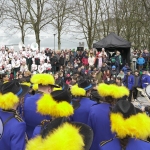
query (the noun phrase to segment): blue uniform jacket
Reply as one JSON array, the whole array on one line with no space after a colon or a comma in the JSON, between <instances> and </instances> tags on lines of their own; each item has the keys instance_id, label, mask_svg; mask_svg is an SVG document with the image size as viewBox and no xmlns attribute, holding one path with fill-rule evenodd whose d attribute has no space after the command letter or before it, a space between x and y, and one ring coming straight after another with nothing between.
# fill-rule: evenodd
<instances>
[{"instance_id":1,"label":"blue uniform jacket","mask_svg":"<svg viewBox=\"0 0 150 150\"><path fill-rule=\"evenodd\" d=\"M31 138L33 133L34 129L36 126L41 124L41 121L46 120L50 120L50 116L44 116L39 113L36 112L37 109L35 108L37 107L36 103L40 98L42 95L38 93L33 96L27 97L28 98L24 100L24 119L26 123L27 127L26 132L28 136L29 140Z\"/></svg>"},{"instance_id":2,"label":"blue uniform jacket","mask_svg":"<svg viewBox=\"0 0 150 150\"><path fill-rule=\"evenodd\" d=\"M128 78L128 84L127 81L127 76L126 74L123 80L124 87L125 85L129 90L133 90L132 89L135 83L134 82L134 76L133 75L129 75Z\"/></svg>"},{"instance_id":3,"label":"blue uniform jacket","mask_svg":"<svg viewBox=\"0 0 150 150\"><path fill-rule=\"evenodd\" d=\"M130 138L125 150L150 150L150 143L147 141L143 141L138 139ZM116 138L111 140L110 140L99 147L99 150L122 150L121 147L119 140Z\"/></svg>"},{"instance_id":4,"label":"blue uniform jacket","mask_svg":"<svg viewBox=\"0 0 150 150\"><path fill-rule=\"evenodd\" d=\"M40 134L41 132L41 127L43 126L39 125L37 126L36 126L33 132L32 138L33 138Z\"/></svg>"},{"instance_id":5,"label":"blue uniform jacket","mask_svg":"<svg viewBox=\"0 0 150 150\"><path fill-rule=\"evenodd\" d=\"M95 102L93 101L88 98L84 97L82 99L81 97L80 103L80 107L74 111L74 115L71 117L71 121L79 122L87 124L89 113L91 106L97 102Z\"/></svg>"},{"instance_id":6,"label":"blue uniform jacket","mask_svg":"<svg viewBox=\"0 0 150 150\"><path fill-rule=\"evenodd\" d=\"M110 121L109 117L110 109L110 104L104 103L100 104L98 104L91 107L88 120L88 124L93 130L94 134L92 146L91 146L90 150L99 150L99 142L100 144L103 140L104 141L114 138L114 136L116 135L112 134L110 127Z\"/></svg>"},{"instance_id":7,"label":"blue uniform jacket","mask_svg":"<svg viewBox=\"0 0 150 150\"><path fill-rule=\"evenodd\" d=\"M147 85L149 85L145 83L150 83L150 76L149 75L143 74L141 80L139 80L139 85L143 86L142 87L142 88L146 88Z\"/></svg>"},{"instance_id":8,"label":"blue uniform jacket","mask_svg":"<svg viewBox=\"0 0 150 150\"><path fill-rule=\"evenodd\" d=\"M4 128L3 132L2 137L0 140L0 150L24 150L25 148L25 144L26 142L25 137L26 125L20 117L21 116L16 115L14 110L8 111L0 110L0 117L3 123L4 124L8 118L9 118L14 115L15 117L12 118L3 126Z\"/></svg>"}]
</instances>

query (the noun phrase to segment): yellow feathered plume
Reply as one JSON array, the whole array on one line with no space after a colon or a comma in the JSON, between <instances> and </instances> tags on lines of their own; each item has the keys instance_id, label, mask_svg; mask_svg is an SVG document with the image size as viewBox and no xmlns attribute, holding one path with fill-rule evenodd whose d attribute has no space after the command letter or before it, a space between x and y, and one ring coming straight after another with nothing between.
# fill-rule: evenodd
<instances>
[{"instance_id":1,"label":"yellow feathered plume","mask_svg":"<svg viewBox=\"0 0 150 150\"><path fill-rule=\"evenodd\" d=\"M25 85L29 87L31 87L31 85L32 85L32 89L35 91L39 90L38 89L38 84L33 84L33 86L30 82L25 82L21 83L21 85Z\"/></svg>"},{"instance_id":2,"label":"yellow feathered plume","mask_svg":"<svg viewBox=\"0 0 150 150\"><path fill-rule=\"evenodd\" d=\"M43 150L41 149L42 145L42 140L43 140L41 136L37 136L36 138L32 139L29 141L28 142L26 146L26 150Z\"/></svg>"},{"instance_id":3,"label":"yellow feathered plume","mask_svg":"<svg viewBox=\"0 0 150 150\"><path fill-rule=\"evenodd\" d=\"M118 86L114 84L108 85L104 83L100 83L102 84L99 84L97 88L99 95L103 97L110 96L116 99L120 98L124 96L129 96L129 91L126 87L122 86Z\"/></svg>"},{"instance_id":4,"label":"yellow feathered plume","mask_svg":"<svg viewBox=\"0 0 150 150\"><path fill-rule=\"evenodd\" d=\"M57 129L55 130L47 136L45 141L43 143L43 150L49 150L47 149L56 150L84 150L84 143L83 138L80 134L79 132L79 128L76 127L68 123L65 123Z\"/></svg>"},{"instance_id":5,"label":"yellow feathered plume","mask_svg":"<svg viewBox=\"0 0 150 150\"><path fill-rule=\"evenodd\" d=\"M33 90L36 91L38 90L38 84L33 84L32 87Z\"/></svg>"},{"instance_id":6,"label":"yellow feathered plume","mask_svg":"<svg viewBox=\"0 0 150 150\"><path fill-rule=\"evenodd\" d=\"M68 123L65 123L59 127L55 130L49 133L49 134L46 138L41 140L41 138L39 136L34 139L32 139L28 142L26 150L59 150L84 150L84 143L83 138L80 134L79 131L80 129Z\"/></svg>"},{"instance_id":7,"label":"yellow feathered plume","mask_svg":"<svg viewBox=\"0 0 150 150\"><path fill-rule=\"evenodd\" d=\"M29 82L25 82L21 83L21 85L25 85L29 87L31 86L31 83Z\"/></svg>"},{"instance_id":8,"label":"yellow feathered plume","mask_svg":"<svg viewBox=\"0 0 150 150\"><path fill-rule=\"evenodd\" d=\"M14 106L19 102L19 98L15 95L12 93L10 92L3 95L0 95L0 108L5 110L12 109L13 109Z\"/></svg>"},{"instance_id":9,"label":"yellow feathered plume","mask_svg":"<svg viewBox=\"0 0 150 150\"><path fill-rule=\"evenodd\" d=\"M137 138L139 139L146 140L150 135L150 127L149 129L150 121L150 117L148 116L144 113L138 113L137 115L133 115L129 118L125 119L126 118L123 118L122 114L118 113L113 113L110 115L111 127L112 132L116 133L118 137L122 138L126 138L124 137L129 136L133 138Z\"/></svg>"},{"instance_id":10,"label":"yellow feathered plume","mask_svg":"<svg viewBox=\"0 0 150 150\"><path fill-rule=\"evenodd\" d=\"M53 91L62 90L62 87L58 88L53 88Z\"/></svg>"},{"instance_id":11,"label":"yellow feathered plume","mask_svg":"<svg viewBox=\"0 0 150 150\"><path fill-rule=\"evenodd\" d=\"M86 90L85 90L82 88L78 87L77 83L76 85L72 86L70 92L71 90L71 94L74 96L85 96L86 94Z\"/></svg>"},{"instance_id":12,"label":"yellow feathered plume","mask_svg":"<svg viewBox=\"0 0 150 150\"><path fill-rule=\"evenodd\" d=\"M31 77L30 81L32 81L30 82L36 84L49 85L49 84L54 85L55 83L54 77L52 75L48 74L35 74Z\"/></svg>"},{"instance_id":13,"label":"yellow feathered plume","mask_svg":"<svg viewBox=\"0 0 150 150\"><path fill-rule=\"evenodd\" d=\"M56 102L50 94L44 94L37 102L37 112L38 112L44 115L49 115L53 117L67 117L71 115L73 115L74 110L73 109L72 105L65 101L65 100L60 102Z\"/></svg>"}]
</instances>

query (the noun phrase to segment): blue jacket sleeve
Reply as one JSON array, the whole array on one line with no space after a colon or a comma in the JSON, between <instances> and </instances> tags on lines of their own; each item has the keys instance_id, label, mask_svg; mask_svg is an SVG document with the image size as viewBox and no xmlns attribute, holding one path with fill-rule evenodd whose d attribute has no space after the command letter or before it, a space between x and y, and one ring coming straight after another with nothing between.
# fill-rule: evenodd
<instances>
[{"instance_id":1,"label":"blue jacket sleeve","mask_svg":"<svg viewBox=\"0 0 150 150\"><path fill-rule=\"evenodd\" d=\"M143 65L145 63L145 59L143 57Z\"/></svg>"},{"instance_id":2,"label":"blue jacket sleeve","mask_svg":"<svg viewBox=\"0 0 150 150\"><path fill-rule=\"evenodd\" d=\"M11 139L11 150L24 150L25 148L25 142L26 144L25 138L25 134L26 126L24 122L19 122L17 123L13 126L13 129L15 130L13 130L11 134L12 134Z\"/></svg>"}]
</instances>

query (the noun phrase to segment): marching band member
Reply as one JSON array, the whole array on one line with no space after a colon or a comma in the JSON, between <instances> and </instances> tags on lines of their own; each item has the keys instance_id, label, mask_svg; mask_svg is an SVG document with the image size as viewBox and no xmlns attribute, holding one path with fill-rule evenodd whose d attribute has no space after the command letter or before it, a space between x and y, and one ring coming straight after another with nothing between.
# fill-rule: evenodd
<instances>
[{"instance_id":1,"label":"marching band member","mask_svg":"<svg viewBox=\"0 0 150 150\"><path fill-rule=\"evenodd\" d=\"M20 61L16 55L12 61L12 67L14 71L14 77L16 77L16 74L19 70L20 72Z\"/></svg>"},{"instance_id":2,"label":"marching band member","mask_svg":"<svg viewBox=\"0 0 150 150\"><path fill-rule=\"evenodd\" d=\"M52 67L49 60L46 67L46 72L49 73L50 73Z\"/></svg>"},{"instance_id":3,"label":"marching band member","mask_svg":"<svg viewBox=\"0 0 150 150\"><path fill-rule=\"evenodd\" d=\"M38 72L40 73L44 73L45 69L44 62L44 60L40 60L40 65L38 65Z\"/></svg>"},{"instance_id":4,"label":"marching band member","mask_svg":"<svg viewBox=\"0 0 150 150\"><path fill-rule=\"evenodd\" d=\"M93 86L89 80L80 80L77 85L72 86L71 89L71 94L76 98L74 99L80 102L80 107L76 110L75 111L73 116L72 117L72 121L81 122L86 124L88 123L88 119L90 108L91 106L95 104L95 102L91 100L90 100L89 96L90 97L91 90L93 87Z\"/></svg>"},{"instance_id":5,"label":"marching band member","mask_svg":"<svg viewBox=\"0 0 150 150\"><path fill-rule=\"evenodd\" d=\"M0 64L0 74L4 74L5 72L3 69L2 64Z\"/></svg>"},{"instance_id":6,"label":"marching band member","mask_svg":"<svg viewBox=\"0 0 150 150\"><path fill-rule=\"evenodd\" d=\"M33 57L32 52L28 47L27 49L26 54L25 58L26 56L26 62L29 68L29 71L31 71L32 59L32 55Z\"/></svg>"},{"instance_id":7,"label":"marching band member","mask_svg":"<svg viewBox=\"0 0 150 150\"><path fill-rule=\"evenodd\" d=\"M48 74L36 74L32 76L30 81L31 81L32 84L38 84L38 91L40 92L35 94L35 95L28 97L24 100L24 110L23 115L25 119L25 121L27 125L27 129L26 129L29 140L31 138L35 127L41 123L44 119L49 120L50 120L50 117L48 116L42 115L38 113L37 112L37 104L36 104L39 99L43 96L43 94L47 93L48 94L52 92L53 91L53 87L59 87L55 85L55 81L52 75Z\"/></svg>"},{"instance_id":8,"label":"marching band member","mask_svg":"<svg viewBox=\"0 0 150 150\"><path fill-rule=\"evenodd\" d=\"M8 73L11 73L12 66L9 62L9 60L6 61L5 72L8 71Z\"/></svg>"},{"instance_id":9,"label":"marching band member","mask_svg":"<svg viewBox=\"0 0 150 150\"><path fill-rule=\"evenodd\" d=\"M0 106L0 148L2 150L23 150L25 149L25 145L28 139L25 137L27 137L25 132L26 130L26 125L24 121L22 120L17 111L17 107L18 107L20 102L23 97L23 96L27 94L30 88L24 85L21 86L16 80L13 80L13 81L5 83L1 86Z\"/></svg>"},{"instance_id":10,"label":"marching band member","mask_svg":"<svg viewBox=\"0 0 150 150\"><path fill-rule=\"evenodd\" d=\"M34 75L35 74L37 73L37 65L35 63L35 59L33 58L32 60L31 71Z\"/></svg>"},{"instance_id":11,"label":"marching band member","mask_svg":"<svg viewBox=\"0 0 150 150\"><path fill-rule=\"evenodd\" d=\"M36 54L34 56L35 60L35 64L38 65L40 65L40 55L39 50L36 50Z\"/></svg>"},{"instance_id":12,"label":"marching band member","mask_svg":"<svg viewBox=\"0 0 150 150\"><path fill-rule=\"evenodd\" d=\"M116 135L115 137L107 141L103 141L100 146L99 149L100 150L149 150L150 148L150 144L147 140L148 137L150 137L150 130L149 126L150 122L150 118L146 113L142 113L141 111L134 107L134 106L131 102L124 100L120 100L112 109L110 115L111 131L115 133Z\"/></svg>"},{"instance_id":13,"label":"marching band member","mask_svg":"<svg viewBox=\"0 0 150 150\"><path fill-rule=\"evenodd\" d=\"M26 64L26 59L24 57L22 60L22 63L20 67L20 71L23 72L28 71L28 66Z\"/></svg>"},{"instance_id":14,"label":"marching band member","mask_svg":"<svg viewBox=\"0 0 150 150\"><path fill-rule=\"evenodd\" d=\"M109 117L110 111L110 107L113 107L117 100L125 96L128 96L129 94L129 90L125 87L122 86L120 87L116 85L111 84L109 85L102 83L97 86L98 95L99 94L104 100L104 102L100 103L98 103L94 105L90 108L90 110L88 118L88 125L93 129L94 135L93 142L91 147L90 150L99 150L99 143L102 143L100 142L108 140L116 136L111 132L110 125Z\"/></svg>"}]
</instances>

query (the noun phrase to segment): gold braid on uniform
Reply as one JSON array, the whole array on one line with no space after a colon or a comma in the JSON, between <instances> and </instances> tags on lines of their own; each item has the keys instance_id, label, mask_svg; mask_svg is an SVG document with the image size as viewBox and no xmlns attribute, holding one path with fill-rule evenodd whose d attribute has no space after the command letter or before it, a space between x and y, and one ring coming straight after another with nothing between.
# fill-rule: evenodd
<instances>
[{"instance_id":1,"label":"gold braid on uniform","mask_svg":"<svg viewBox=\"0 0 150 150\"><path fill-rule=\"evenodd\" d=\"M46 120L46 119L42 121L41 120L41 124L42 126L47 123L51 122L51 120Z\"/></svg>"},{"instance_id":2,"label":"gold braid on uniform","mask_svg":"<svg viewBox=\"0 0 150 150\"><path fill-rule=\"evenodd\" d=\"M20 122L24 122L20 116L19 115L17 111L13 114L16 115L14 117ZM26 144L28 142L28 138L26 132L25 133L25 138Z\"/></svg>"}]
</instances>

